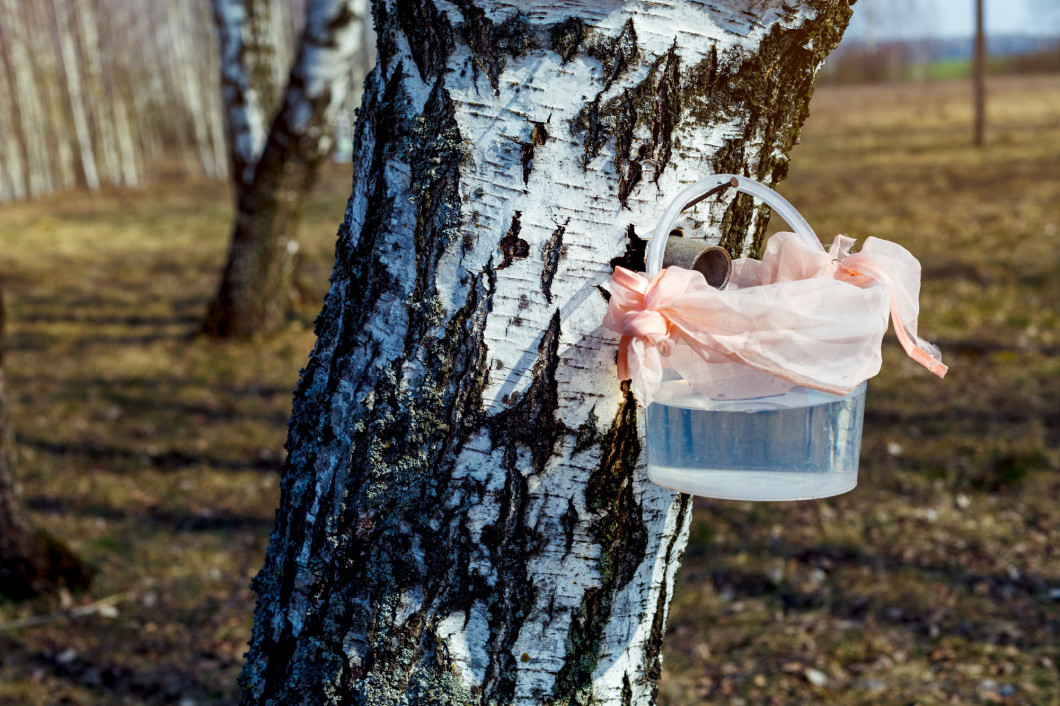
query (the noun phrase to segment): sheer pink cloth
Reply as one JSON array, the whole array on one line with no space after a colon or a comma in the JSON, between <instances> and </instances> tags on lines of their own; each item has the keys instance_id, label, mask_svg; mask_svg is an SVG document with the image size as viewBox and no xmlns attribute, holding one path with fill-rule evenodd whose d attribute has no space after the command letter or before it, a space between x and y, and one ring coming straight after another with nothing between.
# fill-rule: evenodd
<instances>
[{"instance_id":1,"label":"sheer pink cloth","mask_svg":"<svg viewBox=\"0 0 1060 706\"><path fill-rule=\"evenodd\" d=\"M676 267L667 268L649 281L645 276L617 266L611 281L611 298L603 326L622 334L618 358L618 377L631 380L637 398L646 406L661 389L665 367L673 369L701 392L717 398L746 398L781 392L795 384L843 395L880 371L882 338L891 315L900 343L911 357L942 378L947 370L936 347L917 336L920 263L900 245L869 237L860 252L848 255L853 239L838 235L827 253L811 247L793 233L778 233L769 239L762 260L736 259L728 287L722 291L709 286L699 272Z\"/></svg>"}]
</instances>

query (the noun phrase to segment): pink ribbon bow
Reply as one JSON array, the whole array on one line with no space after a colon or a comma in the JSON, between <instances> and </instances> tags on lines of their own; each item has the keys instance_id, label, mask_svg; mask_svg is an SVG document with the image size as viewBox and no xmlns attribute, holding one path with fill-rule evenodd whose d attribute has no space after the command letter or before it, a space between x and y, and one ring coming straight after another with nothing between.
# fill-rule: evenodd
<instances>
[{"instance_id":1,"label":"pink ribbon bow","mask_svg":"<svg viewBox=\"0 0 1060 706\"><path fill-rule=\"evenodd\" d=\"M692 382L708 380L727 362L806 386L842 395L879 371L881 339L890 313L900 342L911 357L941 378L947 370L936 347L915 335L921 267L909 252L895 244L870 237L857 255L846 254L853 240L839 235L828 253L812 248L791 233L778 233L769 240L762 261L745 258L735 261L729 288L721 292L709 286L699 272L676 267L667 268L651 279L617 266L611 281L611 296L604 326L621 334L618 357L618 378L631 381L637 398L646 406L661 389L664 360ZM695 355L676 354L686 347Z\"/></svg>"}]
</instances>

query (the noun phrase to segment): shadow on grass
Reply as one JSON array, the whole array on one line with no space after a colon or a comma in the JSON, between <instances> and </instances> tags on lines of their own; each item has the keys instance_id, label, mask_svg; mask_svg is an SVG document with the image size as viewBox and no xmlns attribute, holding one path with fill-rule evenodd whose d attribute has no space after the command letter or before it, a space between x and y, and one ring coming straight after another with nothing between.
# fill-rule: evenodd
<instances>
[{"instance_id":1,"label":"shadow on grass","mask_svg":"<svg viewBox=\"0 0 1060 706\"><path fill-rule=\"evenodd\" d=\"M282 465L279 460L256 458L241 460L226 459L202 454L194 454L173 450L151 453L90 442L53 442L23 434L19 438L19 443L40 452L57 456L75 456L87 459L97 464L110 465L116 468L134 463L141 468L145 465L160 471L179 471L184 469L200 467L221 471L255 471L279 473Z\"/></svg>"},{"instance_id":2,"label":"shadow on grass","mask_svg":"<svg viewBox=\"0 0 1060 706\"><path fill-rule=\"evenodd\" d=\"M242 530L248 529L260 532L268 532L274 525L274 517L259 517L220 510L211 510L198 514L179 512L153 507L141 512L99 503L83 504L66 499L46 498L32 498L27 500L27 505L38 513L97 518L115 522L135 521L139 525L147 524L159 528L179 533Z\"/></svg>"},{"instance_id":3,"label":"shadow on grass","mask_svg":"<svg viewBox=\"0 0 1060 706\"><path fill-rule=\"evenodd\" d=\"M112 703L130 703L129 699L136 699L135 703L158 704L184 703L188 701L218 705L239 703L237 698L221 698L215 685L208 683L216 680L216 675L203 675L201 669L191 663L198 654L184 655L189 662L185 664L164 657L147 670L137 671L112 660L64 647L34 651L17 639L4 637L0 639L0 652L7 654L22 654L22 667L29 673L48 674L73 686L93 692ZM169 648L159 645L158 655L163 657ZM234 669L233 665L223 664L218 667ZM64 699L58 703L81 703Z\"/></svg>"},{"instance_id":4,"label":"shadow on grass","mask_svg":"<svg viewBox=\"0 0 1060 706\"><path fill-rule=\"evenodd\" d=\"M946 635L1003 646L1012 645L1023 651L1060 640L1060 607L1049 597L1050 583L1041 573L971 571L962 567L956 557L951 561L906 560L894 552L869 551L858 545L810 545L781 542L772 543L768 555L794 561L809 572L820 571L818 581L799 581L773 575L768 571L733 567L709 568L725 555L745 554L745 547L710 544L710 557L693 559L685 568L690 582L709 580L715 592L729 602L751 599L772 601L785 612L827 613L831 617L845 621L906 626L922 640L934 640ZM837 571L868 567L881 581L892 584L885 596L858 591L844 591L842 585L830 585L827 577ZM941 582L956 599L973 596L989 602L994 610L975 612L961 610L936 599L919 601L918 595L902 588L921 590Z\"/></svg>"}]
</instances>

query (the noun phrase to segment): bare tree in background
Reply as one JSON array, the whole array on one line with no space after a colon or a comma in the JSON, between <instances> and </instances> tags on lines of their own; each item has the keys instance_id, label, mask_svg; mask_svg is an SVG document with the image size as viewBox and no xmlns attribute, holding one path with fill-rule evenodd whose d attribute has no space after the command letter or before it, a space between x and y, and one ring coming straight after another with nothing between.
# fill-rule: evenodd
<instances>
[{"instance_id":1,"label":"bare tree in background","mask_svg":"<svg viewBox=\"0 0 1060 706\"><path fill-rule=\"evenodd\" d=\"M976 147L982 147L985 143L985 126L986 122L985 105L986 42L984 24L984 0L974 0L975 6L974 70L973 82L974 88L974 143Z\"/></svg>"},{"instance_id":2,"label":"bare tree in background","mask_svg":"<svg viewBox=\"0 0 1060 706\"><path fill-rule=\"evenodd\" d=\"M0 595L12 599L26 599L62 586L77 589L87 588L91 580L91 571L65 545L43 530L37 528L31 520L23 503L14 478L15 456L13 437L9 422L5 381L3 371L3 336L5 316L2 296L0 296Z\"/></svg>"},{"instance_id":3,"label":"bare tree in background","mask_svg":"<svg viewBox=\"0 0 1060 706\"><path fill-rule=\"evenodd\" d=\"M353 64L360 54L368 0L309 0L305 26L295 62L270 128L264 129L272 86L271 41L262 38L261 28L271 24L262 18L269 3L264 0L213 0L222 57L223 92L237 211L228 258L217 295L210 305L202 325L203 332L216 337L261 335L278 327L290 306L293 269L298 245L296 235L305 200L332 142L330 127L349 90Z\"/></svg>"},{"instance_id":4,"label":"bare tree in background","mask_svg":"<svg viewBox=\"0 0 1060 706\"><path fill-rule=\"evenodd\" d=\"M847 0L742 0L629 2L589 0L519 5L503 0L373 0L380 61L368 78L357 122L352 193L339 235L330 290L317 323L318 342L296 390L277 521L264 567L253 584L258 596L253 637L241 680L244 704L652 704L661 670L661 648L676 569L686 541L692 500L647 482L640 457L637 402L615 374L617 338L600 327L607 303L600 290L617 263L643 270L643 234L681 187L709 173L741 173L773 185L787 174L788 157L806 117L815 71L838 42L851 12ZM734 255L756 250L764 236L769 211L743 195L704 205L704 217Z\"/></svg>"},{"instance_id":5,"label":"bare tree in background","mask_svg":"<svg viewBox=\"0 0 1060 706\"><path fill-rule=\"evenodd\" d=\"M217 51L209 0L165 0L139 5L123 0L42 0L35 2L0 0L0 149L0 202L32 198L78 185L95 191L105 185L134 187L159 174L171 175L175 164L184 174L226 178L228 161L220 96ZM291 0L272 3L289 26ZM292 40L281 30L282 41L276 51L288 57Z\"/></svg>"}]
</instances>

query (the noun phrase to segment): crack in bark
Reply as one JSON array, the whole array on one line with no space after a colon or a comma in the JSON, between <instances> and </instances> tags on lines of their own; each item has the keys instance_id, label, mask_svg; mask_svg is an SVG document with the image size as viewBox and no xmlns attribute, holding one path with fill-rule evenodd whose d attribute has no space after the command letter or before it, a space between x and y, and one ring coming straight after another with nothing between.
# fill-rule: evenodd
<instances>
[{"instance_id":1,"label":"crack in bark","mask_svg":"<svg viewBox=\"0 0 1060 706\"><path fill-rule=\"evenodd\" d=\"M615 147L613 162L615 173L626 180L620 187L620 199L623 204L639 177L640 163L650 160L656 165L656 181L668 165L672 152L673 131L682 116L680 59L675 41L670 49L653 60L645 79L613 96L605 99L604 95L610 86L605 86L590 103L581 110L571 123L572 133L583 135L583 166L587 169L589 163L598 156L608 142L614 139ZM638 147L637 156L633 157L634 144L642 127L648 129L653 138ZM631 164L637 165L631 171Z\"/></svg>"},{"instance_id":2,"label":"crack in bark","mask_svg":"<svg viewBox=\"0 0 1060 706\"><path fill-rule=\"evenodd\" d=\"M523 144L521 158L523 183L528 184L529 178L532 170L534 154L536 147L545 144L549 136L544 122L531 121L534 127L533 127L529 141Z\"/></svg>"},{"instance_id":3,"label":"crack in bark","mask_svg":"<svg viewBox=\"0 0 1060 706\"><path fill-rule=\"evenodd\" d=\"M670 590L665 573L659 590L649 638L646 644L644 656L645 662L645 675L651 680L656 682L662 675L662 645L668 608ZM673 562L680 562L680 556L675 556L675 548L679 554L683 552L683 548L677 550L677 542L681 534L681 529L687 521L692 508L692 495L680 494L680 507L675 525L675 530L668 543L664 555L667 567Z\"/></svg>"},{"instance_id":4,"label":"crack in bark","mask_svg":"<svg viewBox=\"0 0 1060 706\"><path fill-rule=\"evenodd\" d=\"M627 228L626 233L627 244L623 254L609 261L611 271L619 265L635 272L643 272L646 268L645 258L648 241L637 236L634 225L630 224Z\"/></svg>"},{"instance_id":5,"label":"crack in bark","mask_svg":"<svg viewBox=\"0 0 1060 706\"><path fill-rule=\"evenodd\" d=\"M519 236L521 228L520 220L522 215L521 211L515 211L512 218L508 231L499 244L503 257L502 264L497 267L498 270L504 269L512 264L515 259L522 259L529 256L530 251L528 242Z\"/></svg>"},{"instance_id":6,"label":"crack in bark","mask_svg":"<svg viewBox=\"0 0 1060 706\"><path fill-rule=\"evenodd\" d=\"M563 237L570 220L569 217L563 224L558 226L549 239L542 247L542 256L543 264L541 276L541 282L542 290L548 302L552 303L552 295L551 288L553 280L557 272L563 249Z\"/></svg>"}]
</instances>

